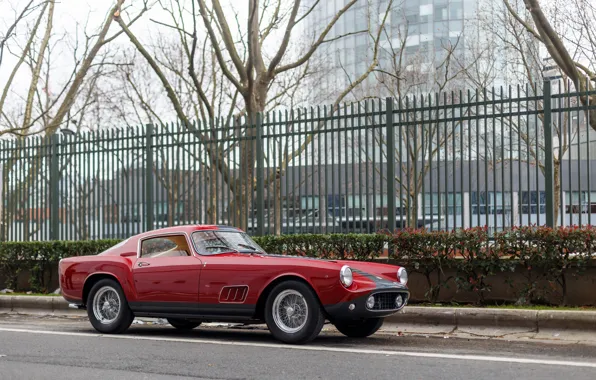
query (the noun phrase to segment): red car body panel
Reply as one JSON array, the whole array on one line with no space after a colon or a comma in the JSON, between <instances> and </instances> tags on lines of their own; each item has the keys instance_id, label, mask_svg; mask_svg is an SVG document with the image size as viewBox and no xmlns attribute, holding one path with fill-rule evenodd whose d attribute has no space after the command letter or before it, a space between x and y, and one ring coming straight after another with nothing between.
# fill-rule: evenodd
<instances>
[{"instance_id":1,"label":"red car body panel","mask_svg":"<svg viewBox=\"0 0 596 380\"><path fill-rule=\"evenodd\" d=\"M233 252L210 255L201 255L193 248L190 256L146 258L139 257L140 241L145 238L177 233L186 235L190 247L194 247L191 236L194 231L222 229L243 232L229 227L207 226L178 226L152 231L135 236L98 255L67 258L59 262L59 279L63 296L67 301L86 308L86 297L95 276L111 276L119 282L133 312L138 315L155 316L190 315L207 319L219 320L223 318L243 320L258 319L257 304L269 286L283 278L294 277L306 281L316 293L324 309L330 313L349 314L348 304L357 303L362 310L363 298L376 291L391 291L403 293L405 303L410 296L406 286L399 283L397 273L399 266L385 264L364 262L323 260L301 257L274 255L259 253L239 253ZM343 265L349 265L353 271L353 283L348 289L340 283L340 270ZM398 310L388 310L375 315L390 315Z\"/></svg>"}]
</instances>

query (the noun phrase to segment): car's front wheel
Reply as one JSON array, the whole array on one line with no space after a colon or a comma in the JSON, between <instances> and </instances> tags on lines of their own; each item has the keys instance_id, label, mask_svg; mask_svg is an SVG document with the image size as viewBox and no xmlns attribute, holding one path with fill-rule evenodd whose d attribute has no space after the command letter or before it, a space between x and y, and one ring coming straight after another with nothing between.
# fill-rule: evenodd
<instances>
[{"instance_id":1,"label":"car's front wheel","mask_svg":"<svg viewBox=\"0 0 596 380\"><path fill-rule=\"evenodd\" d=\"M197 327L202 323L200 322L194 322L182 319L180 319L168 318L167 320L169 324L173 326L175 328L181 330L191 330Z\"/></svg>"},{"instance_id":2,"label":"car's front wheel","mask_svg":"<svg viewBox=\"0 0 596 380\"><path fill-rule=\"evenodd\" d=\"M362 338L367 337L373 334L378 331L383 324L384 320L383 318L372 318L368 319L355 321L345 321L333 323L339 332L349 337L358 338Z\"/></svg>"},{"instance_id":3,"label":"car's front wheel","mask_svg":"<svg viewBox=\"0 0 596 380\"><path fill-rule=\"evenodd\" d=\"M97 331L104 333L116 334L125 332L130 326L134 319L134 315L130 309L127 300L121 287L118 282L112 279L102 279L93 285L88 296L87 307L87 312L90 322Z\"/></svg>"},{"instance_id":4,"label":"car's front wheel","mask_svg":"<svg viewBox=\"0 0 596 380\"><path fill-rule=\"evenodd\" d=\"M285 343L300 344L311 341L317 337L323 327L325 320L317 296L308 285L298 281L291 280L282 282L273 288L267 299L265 314L265 319L270 331L275 338Z\"/></svg>"}]
</instances>

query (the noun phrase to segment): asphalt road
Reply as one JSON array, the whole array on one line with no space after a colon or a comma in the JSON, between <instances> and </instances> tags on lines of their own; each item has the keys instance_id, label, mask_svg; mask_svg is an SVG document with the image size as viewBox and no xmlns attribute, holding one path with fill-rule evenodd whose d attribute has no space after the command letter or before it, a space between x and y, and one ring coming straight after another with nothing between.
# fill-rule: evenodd
<instances>
[{"instance_id":1,"label":"asphalt road","mask_svg":"<svg viewBox=\"0 0 596 380\"><path fill-rule=\"evenodd\" d=\"M586 345L504 341L477 339L450 339L405 335L401 336L380 334L363 340L348 339L332 331L326 331L314 342L305 346L290 346L277 343L266 331L201 328L185 333L177 331L170 326L134 325L126 334L119 336L100 336L85 320L58 318L36 318L11 315L0 317L0 379L186 379L392 379L399 378L422 379L554 379L571 378L575 380L596 378L596 346Z\"/></svg>"}]
</instances>

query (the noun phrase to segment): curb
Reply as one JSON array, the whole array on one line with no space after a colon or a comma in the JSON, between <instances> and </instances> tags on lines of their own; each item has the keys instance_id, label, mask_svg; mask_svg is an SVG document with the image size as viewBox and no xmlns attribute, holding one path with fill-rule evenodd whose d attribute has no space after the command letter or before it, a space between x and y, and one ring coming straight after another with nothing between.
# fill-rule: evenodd
<instances>
[{"instance_id":1,"label":"curb","mask_svg":"<svg viewBox=\"0 0 596 380\"><path fill-rule=\"evenodd\" d=\"M77 310L69 308L68 302L59 296L0 296L0 312L22 312L51 313L72 314L77 312Z\"/></svg>"},{"instance_id":2,"label":"curb","mask_svg":"<svg viewBox=\"0 0 596 380\"><path fill-rule=\"evenodd\" d=\"M402 312L386 318L386 322L397 324L448 326L454 328L481 327L488 328L524 328L538 331L551 329L566 330L576 330L585 332L592 331L596 332L596 311L568 311L546 310L505 309L463 308L448 308L407 306Z\"/></svg>"},{"instance_id":3,"label":"curb","mask_svg":"<svg viewBox=\"0 0 596 380\"><path fill-rule=\"evenodd\" d=\"M455 328L481 327L488 328L521 328L539 331L552 329L563 330L574 330L586 332L592 331L596 332L596 311L574 311L540 310L506 309L461 308L406 306L402 311L385 319L387 323L397 324L441 326ZM58 314L83 314L83 311L69 308L68 302L59 296L0 296L0 313L7 312Z\"/></svg>"}]
</instances>

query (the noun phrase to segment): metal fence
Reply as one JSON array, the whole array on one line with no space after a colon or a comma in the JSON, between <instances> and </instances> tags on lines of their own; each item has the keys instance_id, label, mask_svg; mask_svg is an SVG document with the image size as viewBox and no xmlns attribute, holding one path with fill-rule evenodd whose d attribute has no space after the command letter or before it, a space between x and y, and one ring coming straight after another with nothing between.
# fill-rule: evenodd
<instances>
[{"instance_id":1,"label":"metal fence","mask_svg":"<svg viewBox=\"0 0 596 380\"><path fill-rule=\"evenodd\" d=\"M0 161L2 171L1 240L75 240L126 237L135 233L166 226L184 224L223 224L239 226L252 234L333 233L372 233L384 228L424 227L435 230L488 225L490 231L526 224L592 224L596 201L592 135L596 136L589 93L579 93L566 85L546 83L488 90L462 91L399 99L370 100L334 108L330 106L272 112L251 118L219 119L187 125L176 123L4 140L1 144Z\"/></svg>"}]
</instances>

